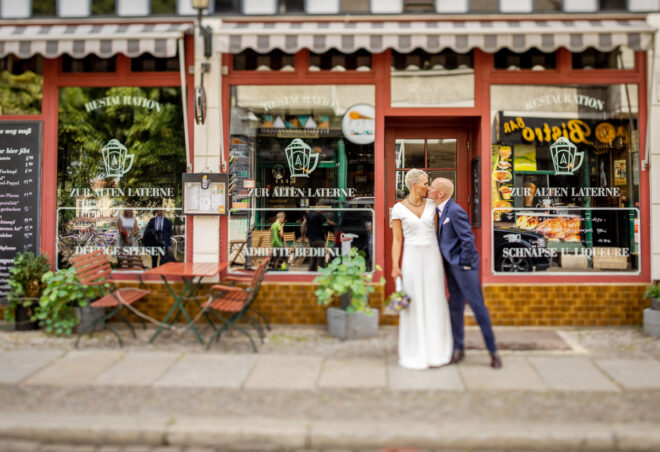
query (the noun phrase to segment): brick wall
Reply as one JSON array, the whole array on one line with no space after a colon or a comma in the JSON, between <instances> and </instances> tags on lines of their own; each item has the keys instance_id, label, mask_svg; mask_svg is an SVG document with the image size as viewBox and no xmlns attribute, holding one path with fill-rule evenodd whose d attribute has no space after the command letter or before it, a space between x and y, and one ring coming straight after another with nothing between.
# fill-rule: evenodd
<instances>
[{"instance_id":1,"label":"brick wall","mask_svg":"<svg viewBox=\"0 0 660 452\"><path fill-rule=\"evenodd\" d=\"M647 285L642 284L583 285L488 285L483 287L485 299L494 325L511 325L530 326L563 325L603 326L608 325L640 325L642 321L642 310L650 305L650 300L641 298ZM268 317L270 322L276 324L326 324L326 307L318 305L314 293L316 287L310 283L268 283L262 285L254 306ZM162 284L149 284L152 293L136 305L139 310L157 319L163 319L172 305L171 297ZM370 299L371 306L381 308L385 298L383 286L377 286ZM381 316L381 324L397 324L398 317ZM209 285L205 285L197 292L200 296L208 292ZM467 315L465 324L474 324L473 318ZM192 306L189 311L193 317L199 312ZM177 294L181 289L181 284L174 284Z\"/></svg>"}]
</instances>

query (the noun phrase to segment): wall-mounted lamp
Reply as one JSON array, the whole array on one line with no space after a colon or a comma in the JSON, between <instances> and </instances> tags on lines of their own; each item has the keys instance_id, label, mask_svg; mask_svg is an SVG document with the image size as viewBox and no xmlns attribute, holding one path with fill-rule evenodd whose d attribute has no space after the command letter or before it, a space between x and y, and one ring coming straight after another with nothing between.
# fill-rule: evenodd
<instances>
[{"instance_id":1,"label":"wall-mounted lamp","mask_svg":"<svg viewBox=\"0 0 660 452\"><path fill-rule=\"evenodd\" d=\"M208 26L204 27L201 22L202 16L202 11L209 8L210 0L192 0L192 7L198 10L197 21L203 41L204 45L204 55L206 58L210 58L212 54L212 29Z\"/></svg>"}]
</instances>

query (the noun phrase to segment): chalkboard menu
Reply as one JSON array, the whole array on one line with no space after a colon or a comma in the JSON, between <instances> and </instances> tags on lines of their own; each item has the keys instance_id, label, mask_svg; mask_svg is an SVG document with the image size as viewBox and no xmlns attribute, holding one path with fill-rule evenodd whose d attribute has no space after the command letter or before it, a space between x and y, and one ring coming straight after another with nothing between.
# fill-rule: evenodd
<instances>
[{"instance_id":1,"label":"chalkboard menu","mask_svg":"<svg viewBox=\"0 0 660 452\"><path fill-rule=\"evenodd\" d=\"M7 283L10 269L17 253L28 250L38 255L39 249L41 151L42 135L42 121L0 121L0 302L5 302L9 287Z\"/></svg>"}]
</instances>

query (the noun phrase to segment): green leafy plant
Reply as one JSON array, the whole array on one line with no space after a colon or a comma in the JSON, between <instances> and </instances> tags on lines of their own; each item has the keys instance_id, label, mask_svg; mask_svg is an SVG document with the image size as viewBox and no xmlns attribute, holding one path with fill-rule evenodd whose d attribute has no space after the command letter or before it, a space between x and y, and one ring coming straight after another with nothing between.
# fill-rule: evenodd
<instances>
[{"instance_id":1,"label":"green leafy plant","mask_svg":"<svg viewBox=\"0 0 660 452\"><path fill-rule=\"evenodd\" d=\"M13 265L9 272L9 280L8 278L9 291L7 296L8 300L8 305L4 313L4 317L6 321L14 321L15 315L15 310L19 305L28 308L39 299L45 286L42 280L43 275L50 271L50 264L47 256L43 254L39 256L35 256L32 252L21 252L15 257Z\"/></svg>"},{"instance_id":2,"label":"green leafy plant","mask_svg":"<svg viewBox=\"0 0 660 452\"><path fill-rule=\"evenodd\" d=\"M363 253L358 252L357 248L352 248L349 255L335 258L324 268L320 268L321 274L314 279L314 283L320 285L315 292L320 305L329 305L335 298L350 293L351 300L345 311L349 313L362 312L371 313L368 304L368 295L375 290L372 284L373 274L366 271L366 261ZM380 278L380 284L384 283L384 278ZM376 270L382 269L377 265Z\"/></svg>"},{"instance_id":3,"label":"green leafy plant","mask_svg":"<svg viewBox=\"0 0 660 452\"><path fill-rule=\"evenodd\" d=\"M39 302L34 317L45 330L56 335L69 335L80 321L75 317L74 308L86 306L92 301L100 297L107 291L109 284L94 286L85 286L80 283L76 274L75 268L71 267L57 272L47 272L42 279L45 284L45 288Z\"/></svg>"},{"instance_id":4,"label":"green leafy plant","mask_svg":"<svg viewBox=\"0 0 660 452\"><path fill-rule=\"evenodd\" d=\"M643 298L651 298L660 299L660 282L657 282L650 284L647 288L643 296Z\"/></svg>"}]
</instances>

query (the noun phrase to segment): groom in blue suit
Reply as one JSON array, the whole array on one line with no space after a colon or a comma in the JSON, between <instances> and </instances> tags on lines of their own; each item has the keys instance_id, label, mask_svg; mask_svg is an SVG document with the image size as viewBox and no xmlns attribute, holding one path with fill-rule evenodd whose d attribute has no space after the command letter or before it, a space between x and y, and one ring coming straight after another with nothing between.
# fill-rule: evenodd
<instances>
[{"instance_id":1,"label":"groom in blue suit","mask_svg":"<svg viewBox=\"0 0 660 452\"><path fill-rule=\"evenodd\" d=\"M483 298L479 276L479 259L468 215L460 205L452 200L454 186L451 180L443 178L435 178L429 188L429 197L434 200L437 206L437 234L439 246L443 257L447 286L450 294L449 306L454 345L451 363L459 363L464 357L464 316L465 300L469 303L483 336L487 348L491 356L491 366L497 369L503 366L497 351L489 313Z\"/></svg>"}]
</instances>

